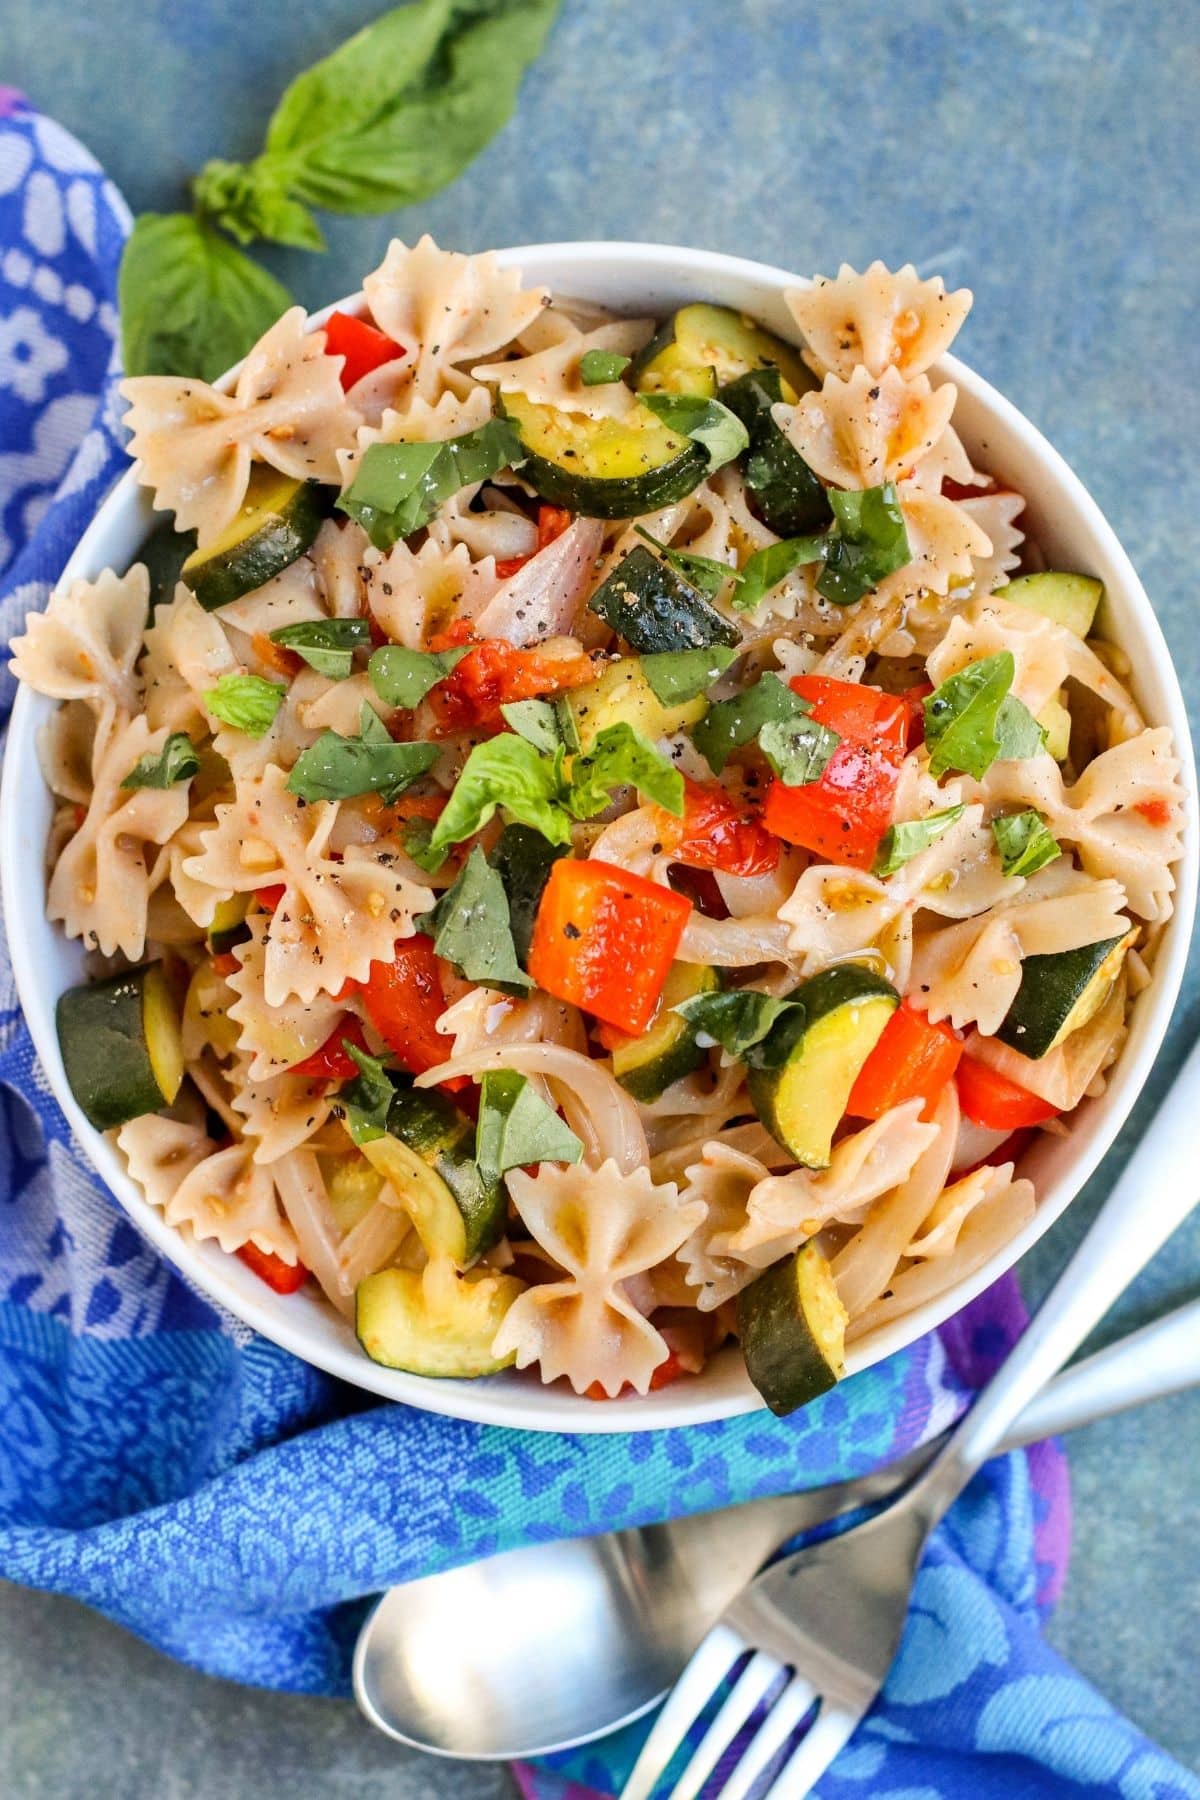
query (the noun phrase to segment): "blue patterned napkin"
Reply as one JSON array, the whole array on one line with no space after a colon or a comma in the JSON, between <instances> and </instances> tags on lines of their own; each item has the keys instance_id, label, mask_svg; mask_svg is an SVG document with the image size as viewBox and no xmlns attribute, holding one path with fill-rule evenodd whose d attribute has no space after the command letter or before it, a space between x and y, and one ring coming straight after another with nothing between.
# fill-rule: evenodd
<instances>
[{"instance_id":1,"label":"blue patterned napkin","mask_svg":"<svg viewBox=\"0 0 1200 1800\"><path fill-rule=\"evenodd\" d=\"M939 1335L851 1381L788 1422L761 1413L685 1431L584 1438L508 1432L373 1403L251 1334L182 1282L139 1236L95 1179L44 1082L0 954L0 1573L29 1585L74 1595L192 1666L253 1684L314 1693L347 1693L350 1649L368 1597L384 1586L511 1546L649 1521L859 1473L945 1427L1022 1325L1015 1285L1006 1280ZM1068 1536L1064 1461L1052 1445L991 1465L954 1510L921 1573L908 1636L885 1698L821 1786L827 1800L1059 1795L1200 1800L1200 1786L1154 1749L1044 1647L1036 1623L1061 1582ZM40 605L122 461L114 401L116 268L129 217L121 199L80 144L12 92L0 89L0 640ZM628 1732L551 1769L520 1772L531 1796L614 1789L637 1738ZM0 671L0 720L8 718L13 682Z\"/></svg>"}]
</instances>

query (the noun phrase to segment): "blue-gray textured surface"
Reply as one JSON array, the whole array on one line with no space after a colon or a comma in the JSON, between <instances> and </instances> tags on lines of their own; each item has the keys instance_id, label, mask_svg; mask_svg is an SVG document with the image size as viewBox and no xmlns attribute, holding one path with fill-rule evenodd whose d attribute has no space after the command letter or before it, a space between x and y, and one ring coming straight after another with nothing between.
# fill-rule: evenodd
<instances>
[{"instance_id":1,"label":"blue-gray textured surface","mask_svg":"<svg viewBox=\"0 0 1200 1800\"><path fill-rule=\"evenodd\" d=\"M394 231L410 238L426 228L451 248L573 237L626 237L707 245L811 272L873 257L915 262L975 288L976 306L959 346L1065 452L1115 524L1159 609L1196 718L1200 708L1200 634L1194 625L1194 396L1200 383L1196 207L1200 10L1162 0L890 0L844 0L836 7L794 0L568 0L545 57L526 86L517 119L458 184L430 204L380 220L330 220L328 258L281 253L272 266L314 305L354 287ZM0 1767L5 1795L254 1796L302 1792L486 1798L507 1791L500 1773L400 1757L340 1706L236 1691L165 1663L66 1602L4 1591L0 1598ZM138 209L177 206L186 175L211 155L252 155L270 105L290 75L375 13L366 0L295 0L286 8L226 0L3 0L0 80L17 85L84 138ZM1194 1456L1200 1401L1194 1395L1086 1432L1073 1443L1077 1549L1052 1637L1115 1701L1192 1766L1200 1766L1200 1566ZM1200 1280L1200 1229L1194 1223L1133 1287L1106 1330L1110 1335L1193 1291ZM1028 1262L1027 1286L1036 1293L1083 1228L1119 1158ZM1200 1022L1196 967L1153 1087L1159 1092ZM1151 1116L1149 1095L1125 1135L1132 1142Z\"/></svg>"}]
</instances>

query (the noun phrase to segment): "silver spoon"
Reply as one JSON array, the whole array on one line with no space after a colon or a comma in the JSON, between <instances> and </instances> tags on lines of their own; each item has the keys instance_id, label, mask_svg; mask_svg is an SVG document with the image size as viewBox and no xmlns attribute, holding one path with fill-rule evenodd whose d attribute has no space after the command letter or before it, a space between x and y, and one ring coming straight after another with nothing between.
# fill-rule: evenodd
<instances>
[{"instance_id":1,"label":"silver spoon","mask_svg":"<svg viewBox=\"0 0 1200 1800\"><path fill-rule=\"evenodd\" d=\"M382 1599L361 1631L354 1660L354 1688L361 1710L378 1729L408 1745L464 1760L516 1760L585 1742L640 1717L662 1698L724 1607L779 1546L800 1531L889 1494L919 1472L938 1447L928 1443L868 1477L806 1493L769 1498L658 1525L513 1550L393 1588ZM1200 1383L1200 1299L1064 1371L1031 1403L1003 1447L1017 1447Z\"/></svg>"}]
</instances>

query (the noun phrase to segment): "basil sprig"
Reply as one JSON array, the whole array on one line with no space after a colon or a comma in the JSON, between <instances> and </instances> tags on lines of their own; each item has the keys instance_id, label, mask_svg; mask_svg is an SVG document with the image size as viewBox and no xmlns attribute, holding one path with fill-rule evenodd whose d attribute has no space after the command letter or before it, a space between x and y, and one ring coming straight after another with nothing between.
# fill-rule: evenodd
<instances>
[{"instance_id":1,"label":"basil sprig","mask_svg":"<svg viewBox=\"0 0 1200 1800\"><path fill-rule=\"evenodd\" d=\"M573 1164L581 1160L583 1149L581 1141L533 1088L525 1076L510 1069L486 1072L480 1084L480 1100L476 1134L476 1161L486 1182L493 1183L510 1170L547 1161Z\"/></svg>"},{"instance_id":2,"label":"basil sprig","mask_svg":"<svg viewBox=\"0 0 1200 1800\"><path fill-rule=\"evenodd\" d=\"M385 551L429 522L445 502L462 489L524 462L525 455L517 429L508 419L492 418L475 430L447 440L424 443L373 443L367 447L349 485L335 504L361 525L375 547Z\"/></svg>"},{"instance_id":3,"label":"basil sprig","mask_svg":"<svg viewBox=\"0 0 1200 1800\"><path fill-rule=\"evenodd\" d=\"M358 1067L359 1076L340 1088L333 1108L335 1115L342 1117L354 1145L360 1145L386 1135L388 1114L396 1091L396 1084L384 1063L347 1039L342 1039L342 1046Z\"/></svg>"},{"instance_id":4,"label":"basil sprig","mask_svg":"<svg viewBox=\"0 0 1200 1800\"><path fill-rule=\"evenodd\" d=\"M199 758L190 739L185 733L177 732L168 736L159 752L148 752L141 756L120 784L122 789L166 789L195 776L200 768Z\"/></svg>"},{"instance_id":5,"label":"basil sprig","mask_svg":"<svg viewBox=\"0 0 1200 1800\"><path fill-rule=\"evenodd\" d=\"M221 722L254 738L261 738L270 728L287 691L285 686L251 674L230 673L220 677L214 688L203 693L202 698L209 712Z\"/></svg>"},{"instance_id":6,"label":"basil sprig","mask_svg":"<svg viewBox=\"0 0 1200 1800\"><path fill-rule=\"evenodd\" d=\"M1031 809L1018 813L999 816L991 821L992 833L1001 857L1003 873L1008 877L1029 877L1061 856L1063 850L1040 813Z\"/></svg>"},{"instance_id":7,"label":"basil sprig","mask_svg":"<svg viewBox=\"0 0 1200 1800\"><path fill-rule=\"evenodd\" d=\"M757 607L768 592L780 583L796 567L821 560L825 554L829 541L825 533L781 540L751 555L740 572L738 584L733 596L733 604L738 611L750 611Z\"/></svg>"},{"instance_id":8,"label":"basil sprig","mask_svg":"<svg viewBox=\"0 0 1200 1800\"><path fill-rule=\"evenodd\" d=\"M281 627L269 633L271 641L294 652L318 673L330 680L344 680L351 674L354 652L370 643L370 627L367 619L345 618L300 621Z\"/></svg>"},{"instance_id":9,"label":"basil sprig","mask_svg":"<svg viewBox=\"0 0 1200 1800\"><path fill-rule=\"evenodd\" d=\"M1038 754L1045 742L1045 734L1025 705L1009 692L1015 677L1015 659L1007 650L973 662L949 678L924 700L925 741L930 753L930 771L935 777L955 769L980 780L995 761L1022 759Z\"/></svg>"},{"instance_id":10,"label":"basil sprig","mask_svg":"<svg viewBox=\"0 0 1200 1800\"><path fill-rule=\"evenodd\" d=\"M374 791L388 805L431 768L441 754L441 746L427 743L395 743L373 708L366 704L361 707L359 736L348 738L328 729L298 758L289 775L287 790L307 802L342 800Z\"/></svg>"},{"instance_id":11,"label":"basil sprig","mask_svg":"<svg viewBox=\"0 0 1200 1800\"><path fill-rule=\"evenodd\" d=\"M878 487L849 491L830 489L827 494L836 519L827 536L824 566L816 582L818 592L838 606L854 604L890 574L911 562L911 549L895 485L890 482Z\"/></svg>"},{"instance_id":12,"label":"basil sprig","mask_svg":"<svg viewBox=\"0 0 1200 1800\"><path fill-rule=\"evenodd\" d=\"M719 401L686 394L651 393L638 395L640 401L678 435L687 437L706 453L709 474L736 458L749 445L749 434L738 416Z\"/></svg>"}]
</instances>

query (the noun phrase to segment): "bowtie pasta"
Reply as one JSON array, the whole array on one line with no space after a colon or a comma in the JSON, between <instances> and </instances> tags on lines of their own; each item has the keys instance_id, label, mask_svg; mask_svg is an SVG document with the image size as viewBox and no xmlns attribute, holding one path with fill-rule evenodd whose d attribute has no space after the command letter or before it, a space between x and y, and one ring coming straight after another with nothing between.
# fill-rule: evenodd
<instances>
[{"instance_id":1,"label":"bowtie pasta","mask_svg":"<svg viewBox=\"0 0 1200 1800\"><path fill-rule=\"evenodd\" d=\"M1102 1091L1170 906L1182 819L1179 763L1168 730L1146 727L1103 626L1101 583L1085 572L1050 570L1021 530L1024 497L969 457L952 424L956 389L933 370L967 315L971 294L879 263L788 293L794 340L717 305L687 304L665 319L607 317L428 240L391 246L359 312L315 330L293 309L262 338L231 385L142 377L123 384L138 479L173 521L129 569L62 587L12 647L17 676L58 703L41 752L58 807L50 843L49 915L92 953L93 979L62 998L59 1033L73 1093L171 1224L242 1259L281 1294L315 1280L376 1360L421 1375L478 1378L514 1365L602 1400L688 1379L728 1340L775 1411L793 1411L839 1378L846 1344L962 1281L1031 1218L1037 1195L1019 1167L1029 1140Z\"/></svg>"}]
</instances>

